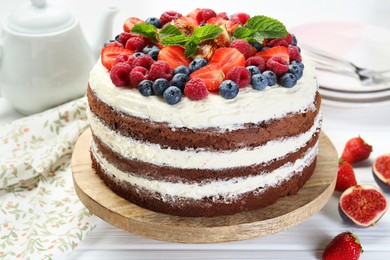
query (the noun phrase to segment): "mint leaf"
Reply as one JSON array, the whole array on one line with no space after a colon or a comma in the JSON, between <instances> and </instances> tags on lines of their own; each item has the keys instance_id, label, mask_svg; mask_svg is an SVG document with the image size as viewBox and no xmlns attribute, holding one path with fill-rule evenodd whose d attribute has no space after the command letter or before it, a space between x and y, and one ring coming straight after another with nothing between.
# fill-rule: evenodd
<instances>
[{"instance_id":1,"label":"mint leaf","mask_svg":"<svg viewBox=\"0 0 390 260\"><path fill-rule=\"evenodd\" d=\"M273 18L268 17L263 15L261 16L255 16L249 19L245 25L245 27L249 29L257 32L264 38L282 38L286 37L288 33L284 25L279 21Z\"/></svg>"},{"instance_id":2,"label":"mint leaf","mask_svg":"<svg viewBox=\"0 0 390 260\"><path fill-rule=\"evenodd\" d=\"M197 37L191 36L190 38L189 36L187 43L185 45L185 49L184 53L187 58L192 56L193 55L197 52L197 47L200 41L199 40Z\"/></svg>"},{"instance_id":3,"label":"mint leaf","mask_svg":"<svg viewBox=\"0 0 390 260\"><path fill-rule=\"evenodd\" d=\"M245 27L237 27L233 33L233 37L236 39L244 39L248 41L252 39L253 37L254 31Z\"/></svg>"},{"instance_id":4,"label":"mint leaf","mask_svg":"<svg viewBox=\"0 0 390 260\"><path fill-rule=\"evenodd\" d=\"M168 46L183 46L187 43L188 39L185 35L181 34L183 35L178 35L165 37L161 40L160 44Z\"/></svg>"},{"instance_id":5,"label":"mint leaf","mask_svg":"<svg viewBox=\"0 0 390 260\"><path fill-rule=\"evenodd\" d=\"M133 33L139 34L147 38L152 40L153 42L157 42L157 37L156 39L157 33L157 28L154 26L150 24L144 23L140 23L135 25L134 26L131 30L132 34Z\"/></svg>"},{"instance_id":6,"label":"mint leaf","mask_svg":"<svg viewBox=\"0 0 390 260\"><path fill-rule=\"evenodd\" d=\"M160 39L173 36L184 35L182 31L181 31L176 27L174 25L168 24L165 26L160 30L158 35Z\"/></svg>"},{"instance_id":7,"label":"mint leaf","mask_svg":"<svg viewBox=\"0 0 390 260\"><path fill-rule=\"evenodd\" d=\"M213 24L209 24L196 28L193 32L192 37L196 37L199 41L200 42L202 41L214 39L218 37L223 31L219 26Z\"/></svg>"},{"instance_id":8,"label":"mint leaf","mask_svg":"<svg viewBox=\"0 0 390 260\"><path fill-rule=\"evenodd\" d=\"M252 40L253 39L259 43L263 44L265 37L263 37L263 34L259 32L254 32L253 36Z\"/></svg>"}]
</instances>

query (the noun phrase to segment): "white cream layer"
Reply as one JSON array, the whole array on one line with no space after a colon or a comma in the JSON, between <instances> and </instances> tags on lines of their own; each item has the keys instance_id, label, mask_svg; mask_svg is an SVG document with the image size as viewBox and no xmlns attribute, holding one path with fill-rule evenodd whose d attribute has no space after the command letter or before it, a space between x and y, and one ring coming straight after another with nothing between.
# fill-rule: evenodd
<instances>
[{"instance_id":1,"label":"white cream layer","mask_svg":"<svg viewBox=\"0 0 390 260\"><path fill-rule=\"evenodd\" d=\"M303 147L313 136L321 126L322 118L321 114L317 115L313 126L306 132L294 137L271 141L261 146L251 149L245 148L233 151L222 151L188 150L182 151L168 148L164 149L158 144L145 143L119 134L105 126L89 109L87 113L94 134L114 151L126 158L139 160L161 166L164 165L177 168L196 169L221 169L254 165L260 162L268 162L274 159L278 159Z\"/></svg>"},{"instance_id":2,"label":"white cream layer","mask_svg":"<svg viewBox=\"0 0 390 260\"><path fill-rule=\"evenodd\" d=\"M295 175L300 173L304 168L313 162L318 151L318 143L307 151L305 155L293 163L289 162L272 172L261 174L255 176L235 178L225 181L216 181L204 183L189 184L181 182L175 183L163 181L151 180L135 176L131 174L123 172L112 165L107 161L97 149L95 144L92 142L91 146L93 154L107 175L115 175L117 180L130 183L137 188L145 189L153 194L159 193L163 200L171 200L177 197L198 200L204 197L217 197L221 196L227 201L233 200L241 194L252 191L262 192L262 189L277 185L282 181L288 180Z\"/></svg>"},{"instance_id":3,"label":"white cream layer","mask_svg":"<svg viewBox=\"0 0 390 260\"><path fill-rule=\"evenodd\" d=\"M120 88L113 86L107 70L99 60L90 73L89 85L99 99L115 109L133 116L157 122L165 122L172 127L186 127L191 129L195 129L213 127L232 130L243 128L245 123L258 123L258 122L281 118L290 113L295 113L304 111L315 110L315 106L313 104L318 86L316 81L313 67L305 61L305 69L303 77L299 80L296 86L292 88L285 88L278 86L266 88L263 92L255 90L250 87L242 88L236 98L227 100L216 94L209 94L207 98L201 101L192 101L185 97L177 105L169 105L160 97L155 96L145 97L140 94L137 89Z\"/></svg>"}]
</instances>

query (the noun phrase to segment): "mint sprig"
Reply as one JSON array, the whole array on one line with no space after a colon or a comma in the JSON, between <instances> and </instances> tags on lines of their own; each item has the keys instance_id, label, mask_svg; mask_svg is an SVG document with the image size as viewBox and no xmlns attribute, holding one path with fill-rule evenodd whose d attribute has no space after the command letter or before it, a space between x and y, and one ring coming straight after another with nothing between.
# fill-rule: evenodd
<instances>
[{"instance_id":1,"label":"mint sprig","mask_svg":"<svg viewBox=\"0 0 390 260\"><path fill-rule=\"evenodd\" d=\"M251 18L246 22L245 26L238 27L233 33L233 37L236 39L242 39L246 40L250 42L257 42L262 44L264 39L271 38L285 38L288 34L287 30L283 24L279 21L273 18L268 17L263 15L260 16L255 16Z\"/></svg>"},{"instance_id":2,"label":"mint sprig","mask_svg":"<svg viewBox=\"0 0 390 260\"><path fill-rule=\"evenodd\" d=\"M131 30L132 33L139 34L143 36L152 40L152 42L157 42L157 36L158 32L156 27L150 24L146 23L140 23L135 25L134 25L132 29Z\"/></svg>"}]
</instances>

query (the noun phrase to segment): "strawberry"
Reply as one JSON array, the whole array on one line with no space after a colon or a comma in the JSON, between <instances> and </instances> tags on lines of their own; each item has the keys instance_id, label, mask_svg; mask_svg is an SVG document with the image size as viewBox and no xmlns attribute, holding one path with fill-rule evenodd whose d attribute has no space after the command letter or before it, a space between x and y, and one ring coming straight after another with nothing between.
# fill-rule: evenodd
<instances>
[{"instance_id":1,"label":"strawberry","mask_svg":"<svg viewBox=\"0 0 390 260\"><path fill-rule=\"evenodd\" d=\"M134 53L132 50L129 50L114 44L110 44L106 46L101 50L101 61L104 67L109 70L116 64L116 60L119 55L122 54L130 55Z\"/></svg>"},{"instance_id":2,"label":"strawberry","mask_svg":"<svg viewBox=\"0 0 390 260\"><path fill-rule=\"evenodd\" d=\"M234 22L230 20L228 20L225 25L226 27L227 32L228 30L229 35L232 35L235 30L239 25L239 24Z\"/></svg>"},{"instance_id":3,"label":"strawberry","mask_svg":"<svg viewBox=\"0 0 390 260\"><path fill-rule=\"evenodd\" d=\"M324 260L346 260L344 259L353 260L357 260L363 250L359 240L357 236L350 232L346 231L341 233L334 238L326 247L323 253L322 258Z\"/></svg>"},{"instance_id":4,"label":"strawberry","mask_svg":"<svg viewBox=\"0 0 390 260\"><path fill-rule=\"evenodd\" d=\"M184 50L182 47L176 46L167 46L163 48L162 48L158 56L158 60L162 60L167 62L174 69L179 66L183 65L188 67L191 61L191 59L187 58L184 54Z\"/></svg>"},{"instance_id":5,"label":"strawberry","mask_svg":"<svg viewBox=\"0 0 390 260\"><path fill-rule=\"evenodd\" d=\"M346 161L350 163L358 162L367 159L372 151L372 146L368 144L359 136L351 139L347 142L345 146L341 157Z\"/></svg>"},{"instance_id":6,"label":"strawberry","mask_svg":"<svg viewBox=\"0 0 390 260\"><path fill-rule=\"evenodd\" d=\"M188 14L186 16L191 18L195 20L196 20L196 17L200 10L201 12L201 9L200 8L196 8L193 10Z\"/></svg>"},{"instance_id":7,"label":"strawberry","mask_svg":"<svg viewBox=\"0 0 390 260\"><path fill-rule=\"evenodd\" d=\"M342 192L349 188L349 187L357 185L357 182L355 176L354 171L351 165L340 157L338 167L337 180L335 189Z\"/></svg>"},{"instance_id":8,"label":"strawberry","mask_svg":"<svg viewBox=\"0 0 390 260\"><path fill-rule=\"evenodd\" d=\"M194 19L190 17L183 16L179 18L172 21L171 23L188 36L192 35L193 31L198 27L197 21Z\"/></svg>"},{"instance_id":9,"label":"strawberry","mask_svg":"<svg viewBox=\"0 0 390 260\"><path fill-rule=\"evenodd\" d=\"M213 64L209 64L197 70L190 74L190 79L195 79L197 78L202 80L206 86L206 88L210 91L212 91L217 90L220 84L224 79L225 76L222 69L219 65Z\"/></svg>"},{"instance_id":10,"label":"strawberry","mask_svg":"<svg viewBox=\"0 0 390 260\"><path fill-rule=\"evenodd\" d=\"M134 26L135 25L143 22L144 21L140 19L135 17L128 17L130 18L126 19L123 25L123 30L126 32L131 32L131 30Z\"/></svg>"},{"instance_id":11,"label":"strawberry","mask_svg":"<svg viewBox=\"0 0 390 260\"><path fill-rule=\"evenodd\" d=\"M245 66L246 60L243 54L235 48L220 48L215 51L210 61L210 64L214 64L220 66L224 74L227 75L228 71L232 68L238 66Z\"/></svg>"},{"instance_id":12,"label":"strawberry","mask_svg":"<svg viewBox=\"0 0 390 260\"><path fill-rule=\"evenodd\" d=\"M286 60L289 65L289 53L287 48L283 46L276 46L263 51L257 53L256 56L260 56L261 57L267 62L271 57L275 56L279 56Z\"/></svg>"}]
</instances>

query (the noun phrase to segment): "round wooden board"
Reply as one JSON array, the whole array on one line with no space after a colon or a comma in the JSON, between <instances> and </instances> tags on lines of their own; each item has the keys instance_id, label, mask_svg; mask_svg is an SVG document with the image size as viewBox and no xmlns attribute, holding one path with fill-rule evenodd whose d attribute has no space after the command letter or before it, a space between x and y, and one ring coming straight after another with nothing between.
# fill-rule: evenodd
<instances>
[{"instance_id":1,"label":"round wooden board","mask_svg":"<svg viewBox=\"0 0 390 260\"><path fill-rule=\"evenodd\" d=\"M72 157L72 167L75 190L82 203L96 215L111 224L134 234L158 240L182 243L210 243L236 241L265 236L285 230L304 221L316 213L327 203L333 192L336 183L337 165L338 158L336 150L327 136L321 132L316 170L313 175L297 195L287 197L280 199L275 203L263 209L227 216L208 218L190 218L173 216L149 211L131 203L112 192L95 173L92 169L89 148L91 137L91 132L89 128L78 139Z\"/></svg>"}]
</instances>

